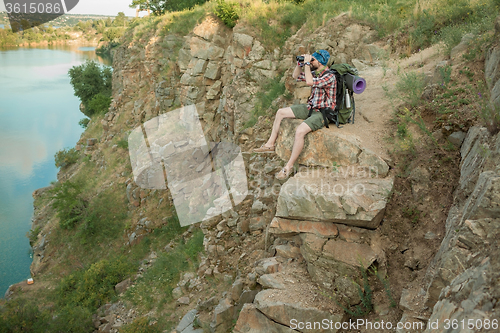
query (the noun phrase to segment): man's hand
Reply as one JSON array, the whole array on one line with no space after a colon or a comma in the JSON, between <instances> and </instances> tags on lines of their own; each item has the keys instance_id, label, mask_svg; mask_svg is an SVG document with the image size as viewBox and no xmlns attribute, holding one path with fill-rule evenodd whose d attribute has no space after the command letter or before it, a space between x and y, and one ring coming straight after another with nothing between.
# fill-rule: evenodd
<instances>
[{"instance_id":1,"label":"man's hand","mask_svg":"<svg viewBox=\"0 0 500 333\"><path fill-rule=\"evenodd\" d=\"M305 65L304 68L305 77L306 83L308 86L312 86L313 84L313 77L311 71L311 66ZM304 63L310 63L312 59L312 55L308 54L304 54Z\"/></svg>"}]
</instances>

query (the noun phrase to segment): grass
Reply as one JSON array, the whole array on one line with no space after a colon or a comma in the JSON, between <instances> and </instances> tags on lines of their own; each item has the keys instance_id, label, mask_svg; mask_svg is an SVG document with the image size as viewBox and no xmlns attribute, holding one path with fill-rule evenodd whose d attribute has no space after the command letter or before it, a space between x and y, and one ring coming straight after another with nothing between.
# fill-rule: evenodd
<instances>
[{"instance_id":1,"label":"grass","mask_svg":"<svg viewBox=\"0 0 500 333\"><path fill-rule=\"evenodd\" d=\"M261 91L257 95L257 102L250 118L245 125L245 129L251 127L255 125L257 121L259 116L269 115L267 111L268 111L271 106L273 101L277 98L284 95L286 90L285 84L280 81L280 77L278 74L274 79L270 79L262 86ZM277 111L277 107L272 108L272 115ZM291 96L285 94L285 98L291 98Z\"/></svg>"},{"instance_id":2,"label":"grass","mask_svg":"<svg viewBox=\"0 0 500 333\"><path fill-rule=\"evenodd\" d=\"M203 241L204 235L200 229L186 242L181 241L172 251L166 253L164 252L159 255L153 266L146 270L142 277L139 278L135 287L127 291L125 297L143 310L148 311L155 307L161 310L165 305L173 300L172 296L172 292L180 278L180 273L195 269L198 258L198 254L203 248Z\"/></svg>"}]
</instances>

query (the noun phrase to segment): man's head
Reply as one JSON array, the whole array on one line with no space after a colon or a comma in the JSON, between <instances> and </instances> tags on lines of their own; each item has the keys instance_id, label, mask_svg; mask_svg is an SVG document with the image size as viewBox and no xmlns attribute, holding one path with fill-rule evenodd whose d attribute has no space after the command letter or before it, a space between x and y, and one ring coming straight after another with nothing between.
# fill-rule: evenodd
<instances>
[{"instance_id":1,"label":"man's head","mask_svg":"<svg viewBox=\"0 0 500 333\"><path fill-rule=\"evenodd\" d=\"M319 64L318 65L326 66L330 57L330 55L328 51L324 50L319 50L315 52L312 55L313 58L316 59ZM313 69L316 69L320 67L321 66L312 66L316 68Z\"/></svg>"}]
</instances>

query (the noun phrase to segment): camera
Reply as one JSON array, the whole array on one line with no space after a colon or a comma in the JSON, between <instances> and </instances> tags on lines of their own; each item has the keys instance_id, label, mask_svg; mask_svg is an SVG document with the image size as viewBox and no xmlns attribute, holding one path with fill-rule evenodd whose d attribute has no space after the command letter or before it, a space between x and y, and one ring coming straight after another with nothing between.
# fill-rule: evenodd
<instances>
[{"instance_id":1,"label":"camera","mask_svg":"<svg viewBox=\"0 0 500 333\"><path fill-rule=\"evenodd\" d=\"M303 63L304 61L304 56L296 56L296 59L299 63Z\"/></svg>"}]
</instances>

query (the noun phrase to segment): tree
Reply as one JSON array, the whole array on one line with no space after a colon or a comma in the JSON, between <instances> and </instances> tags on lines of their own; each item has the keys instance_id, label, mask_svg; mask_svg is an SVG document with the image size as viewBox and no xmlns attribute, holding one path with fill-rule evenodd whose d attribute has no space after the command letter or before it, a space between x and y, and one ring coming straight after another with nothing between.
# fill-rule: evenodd
<instances>
[{"instance_id":1,"label":"tree","mask_svg":"<svg viewBox=\"0 0 500 333\"><path fill-rule=\"evenodd\" d=\"M90 118L93 114L101 112L109 107L111 92L112 73L111 68L107 66L101 67L97 62L88 60L83 65L72 67L69 71L70 81L74 89L75 96L79 97L85 107L83 113ZM103 105L104 97L107 97L108 104L106 108ZM96 98L98 99L92 103L91 103Z\"/></svg>"},{"instance_id":2,"label":"tree","mask_svg":"<svg viewBox=\"0 0 500 333\"><path fill-rule=\"evenodd\" d=\"M205 3L208 0L180 0L176 1L168 0L134 0L130 6L132 8L139 7L140 10L151 10L152 14L157 16L162 15L166 12L179 11L186 9L192 8L196 5Z\"/></svg>"},{"instance_id":3,"label":"tree","mask_svg":"<svg viewBox=\"0 0 500 333\"><path fill-rule=\"evenodd\" d=\"M123 27L126 25L127 19L124 13L123 12L119 12L117 16L113 22L113 25L116 27Z\"/></svg>"}]
</instances>

